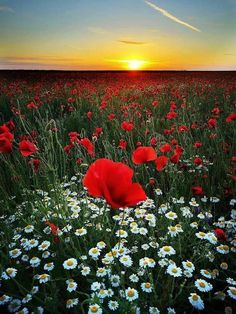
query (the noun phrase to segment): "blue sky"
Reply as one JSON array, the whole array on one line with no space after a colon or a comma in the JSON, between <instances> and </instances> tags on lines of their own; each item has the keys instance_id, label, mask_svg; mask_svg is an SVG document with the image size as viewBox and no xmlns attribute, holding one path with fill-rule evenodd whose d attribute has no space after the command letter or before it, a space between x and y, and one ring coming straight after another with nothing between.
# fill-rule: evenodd
<instances>
[{"instance_id":1,"label":"blue sky","mask_svg":"<svg viewBox=\"0 0 236 314\"><path fill-rule=\"evenodd\" d=\"M6 1L0 0L0 68L85 69L119 69L126 68L131 60L141 60L144 68L155 69L236 69L236 0L197 0L193 1L181 0L83 0L47 0L35 1L18 0ZM177 22L181 20L184 24ZM163 11L168 13L163 15ZM195 31L194 27L200 31Z\"/></svg>"}]
</instances>

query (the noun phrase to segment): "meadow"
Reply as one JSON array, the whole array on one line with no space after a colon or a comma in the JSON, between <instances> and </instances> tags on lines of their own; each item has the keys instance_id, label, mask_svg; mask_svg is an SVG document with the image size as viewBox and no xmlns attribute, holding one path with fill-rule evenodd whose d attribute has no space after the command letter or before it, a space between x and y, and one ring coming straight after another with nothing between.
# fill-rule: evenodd
<instances>
[{"instance_id":1,"label":"meadow","mask_svg":"<svg viewBox=\"0 0 236 314\"><path fill-rule=\"evenodd\" d=\"M235 234L236 200L235 194L236 178L236 72L94 72L0 71L0 305L0 313L132 313L136 314L181 313L234 313L236 296L236 241Z\"/></svg>"}]
</instances>

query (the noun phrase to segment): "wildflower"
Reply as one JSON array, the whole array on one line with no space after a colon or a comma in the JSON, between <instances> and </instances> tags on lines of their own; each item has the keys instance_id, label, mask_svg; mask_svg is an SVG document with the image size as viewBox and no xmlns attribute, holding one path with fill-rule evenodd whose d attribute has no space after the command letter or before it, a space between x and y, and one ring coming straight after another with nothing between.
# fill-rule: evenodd
<instances>
[{"instance_id":1,"label":"wildflower","mask_svg":"<svg viewBox=\"0 0 236 314\"><path fill-rule=\"evenodd\" d=\"M167 218L171 220L175 220L177 218L177 214L174 212L171 211L165 214L166 218Z\"/></svg>"},{"instance_id":2,"label":"wildflower","mask_svg":"<svg viewBox=\"0 0 236 314\"><path fill-rule=\"evenodd\" d=\"M141 288L144 292L149 293L153 292L152 291L152 286L150 282L146 282L141 284Z\"/></svg>"},{"instance_id":3,"label":"wildflower","mask_svg":"<svg viewBox=\"0 0 236 314\"><path fill-rule=\"evenodd\" d=\"M111 275L110 280L112 287L118 287L120 284L120 276L118 275Z\"/></svg>"},{"instance_id":4,"label":"wildflower","mask_svg":"<svg viewBox=\"0 0 236 314\"><path fill-rule=\"evenodd\" d=\"M176 252L174 248L170 246L164 246L159 250L158 254L160 257L164 257L174 255Z\"/></svg>"},{"instance_id":5,"label":"wildflower","mask_svg":"<svg viewBox=\"0 0 236 314\"><path fill-rule=\"evenodd\" d=\"M50 242L48 241L44 241L41 243L42 244L38 246L38 250L40 251L44 251L47 250L50 245Z\"/></svg>"},{"instance_id":6,"label":"wildflower","mask_svg":"<svg viewBox=\"0 0 236 314\"><path fill-rule=\"evenodd\" d=\"M74 269L76 268L78 263L76 259L74 258L71 258L67 259L67 260L63 262L63 265L64 269L70 270L68 269Z\"/></svg>"},{"instance_id":7,"label":"wildflower","mask_svg":"<svg viewBox=\"0 0 236 314\"><path fill-rule=\"evenodd\" d=\"M76 282L72 279L67 280L66 282L68 286L67 287L67 291L71 292L76 290L77 286L78 286Z\"/></svg>"},{"instance_id":8,"label":"wildflower","mask_svg":"<svg viewBox=\"0 0 236 314\"><path fill-rule=\"evenodd\" d=\"M97 304L93 304L89 306L88 314L92 314L96 313L97 314L102 314L103 312L101 307Z\"/></svg>"},{"instance_id":9,"label":"wildflower","mask_svg":"<svg viewBox=\"0 0 236 314\"><path fill-rule=\"evenodd\" d=\"M81 274L84 276L88 276L86 275L90 274L91 270L90 267L86 266L83 266L81 272Z\"/></svg>"},{"instance_id":10,"label":"wildflower","mask_svg":"<svg viewBox=\"0 0 236 314\"><path fill-rule=\"evenodd\" d=\"M137 299L139 295L137 290L133 288L128 287L125 291L125 295L127 300L131 302L132 301Z\"/></svg>"},{"instance_id":11,"label":"wildflower","mask_svg":"<svg viewBox=\"0 0 236 314\"><path fill-rule=\"evenodd\" d=\"M49 275L45 273L46 274L42 274L38 276L39 282L40 283L45 283L49 281L50 279L50 275Z\"/></svg>"},{"instance_id":12,"label":"wildflower","mask_svg":"<svg viewBox=\"0 0 236 314\"><path fill-rule=\"evenodd\" d=\"M77 236L81 236L87 234L87 230L84 228L79 228L81 229L76 229L75 234Z\"/></svg>"},{"instance_id":13,"label":"wildflower","mask_svg":"<svg viewBox=\"0 0 236 314\"><path fill-rule=\"evenodd\" d=\"M193 263L187 260L188 261L183 261L182 264L184 269L190 272L193 272L195 269L195 267Z\"/></svg>"},{"instance_id":14,"label":"wildflower","mask_svg":"<svg viewBox=\"0 0 236 314\"><path fill-rule=\"evenodd\" d=\"M133 152L132 156L132 160L134 164L138 165L146 163L150 161L154 161L157 157L156 151L151 147L148 147L140 146Z\"/></svg>"},{"instance_id":15,"label":"wildflower","mask_svg":"<svg viewBox=\"0 0 236 314\"><path fill-rule=\"evenodd\" d=\"M68 308L68 309L73 307L77 305L79 301L78 298L73 298L75 299L68 299L66 302L66 308Z\"/></svg>"},{"instance_id":16,"label":"wildflower","mask_svg":"<svg viewBox=\"0 0 236 314\"><path fill-rule=\"evenodd\" d=\"M170 264L167 268L167 273L174 277L181 277L182 273L182 272L181 268L177 267L176 264Z\"/></svg>"},{"instance_id":17,"label":"wildflower","mask_svg":"<svg viewBox=\"0 0 236 314\"><path fill-rule=\"evenodd\" d=\"M236 300L236 287L230 286L229 285L227 292L228 294L231 298Z\"/></svg>"},{"instance_id":18,"label":"wildflower","mask_svg":"<svg viewBox=\"0 0 236 314\"><path fill-rule=\"evenodd\" d=\"M198 310L202 310L204 309L204 305L203 301L200 296L195 293L191 293L188 299L192 306Z\"/></svg>"},{"instance_id":19,"label":"wildflower","mask_svg":"<svg viewBox=\"0 0 236 314\"><path fill-rule=\"evenodd\" d=\"M202 279L198 279L195 281L195 285L198 290L202 292L208 292L212 290L213 288L213 286L209 283L206 281Z\"/></svg>"},{"instance_id":20,"label":"wildflower","mask_svg":"<svg viewBox=\"0 0 236 314\"><path fill-rule=\"evenodd\" d=\"M44 266L44 270L49 271L53 270L54 268L55 267L53 262L49 262L51 263L46 263Z\"/></svg>"},{"instance_id":21,"label":"wildflower","mask_svg":"<svg viewBox=\"0 0 236 314\"><path fill-rule=\"evenodd\" d=\"M128 255L124 255L122 256L121 256L119 260L121 263L122 264L127 267L131 267L133 263L133 262L130 256Z\"/></svg>"},{"instance_id":22,"label":"wildflower","mask_svg":"<svg viewBox=\"0 0 236 314\"><path fill-rule=\"evenodd\" d=\"M33 154L38 151L38 148L34 145L36 144L31 143L30 141L24 140L19 143L19 150L22 155L22 156L27 157Z\"/></svg>"},{"instance_id":23,"label":"wildflower","mask_svg":"<svg viewBox=\"0 0 236 314\"><path fill-rule=\"evenodd\" d=\"M100 254L100 250L96 247L93 247L95 248L91 248L89 251L89 255L94 259L97 259Z\"/></svg>"},{"instance_id":24,"label":"wildflower","mask_svg":"<svg viewBox=\"0 0 236 314\"><path fill-rule=\"evenodd\" d=\"M109 205L110 205L114 208L126 207L136 205L137 203L146 199L146 195L141 186L137 183L132 183L133 170L124 164L119 162L114 162L111 160L105 158L96 160L90 167L85 176L83 182L84 186L88 188L88 193L96 197L104 197ZM109 175L112 173L112 177Z\"/></svg>"},{"instance_id":25,"label":"wildflower","mask_svg":"<svg viewBox=\"0 0 236 314\"><path fill-rule=\"evenodd\" d=\"M116 301L110 300L108 303L108 308L113 311L116 311L119 307L119 303Z\"/></svg>"}]
</instances>

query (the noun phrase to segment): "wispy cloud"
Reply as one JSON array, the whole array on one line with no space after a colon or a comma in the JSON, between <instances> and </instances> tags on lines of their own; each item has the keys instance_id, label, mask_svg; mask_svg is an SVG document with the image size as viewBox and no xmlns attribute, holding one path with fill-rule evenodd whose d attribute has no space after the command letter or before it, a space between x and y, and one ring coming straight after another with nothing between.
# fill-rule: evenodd
<instances>
[{"instance_id":1,"label":"wispy cloud","mask_svg":"<svg viewBox=\"0 0 236 314\"><path fill-rule=\"evenodd\" d=\"M13 13L14 11L11 7L3 6L0 5L0 12L9 12Z\"/></svg>"},{"instance_id":2,"label":"wispy cloud","mask_svg":"<svg viewBox=\"0 0 236 314\"><path fill-rule=\"evenodd\" d=\"M137 45L143 45L148 43L146 42L138 41L128 40L118 40L116 41L124 44Z\"/></svg>"},{"instance_id":3,"label":"wispy cloud","mask_svg":"<svg viewBox=\"0 0 236 314\"><path fill-rule=\"evenodd\" d=\"M172 20L180 24L197 32L201 32L201 30L181 20L170 13L164 9L163 9L152 3L146 0L144 0L144 2L155 10L159 12L163 15Z\"/></svg>"},{"instance_id":4,"label":"wispy cloud","mask_svg":"<svg viewBox=\"0 0 236 314\"><path fill-rule=\"evenodd\" d=\"M108 32L107 30L101 27L99 27L89 26L88 29L90 32L100 35L107 34Z\"/></svg>"}]
</instances>

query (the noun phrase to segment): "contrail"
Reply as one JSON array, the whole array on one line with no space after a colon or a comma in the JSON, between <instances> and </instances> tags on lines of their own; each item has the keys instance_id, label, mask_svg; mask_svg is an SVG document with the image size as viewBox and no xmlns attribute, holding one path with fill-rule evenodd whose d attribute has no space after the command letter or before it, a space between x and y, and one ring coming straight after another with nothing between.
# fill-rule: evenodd
<instances>
[{"instance_id":1,"label":"contrail","mask_svg":"<svg viewBox=\"0 0 236 314\"><path fill-rule=\"evenodd\" d=\"M155 10L159 12L163 15L178 23L187 27L195 31L200 32L202 31L197 28L179 19L171 14L167 11L163 9L148 1L144 0L146 4L153 8Z\"/></svg>"}]
</instances>

